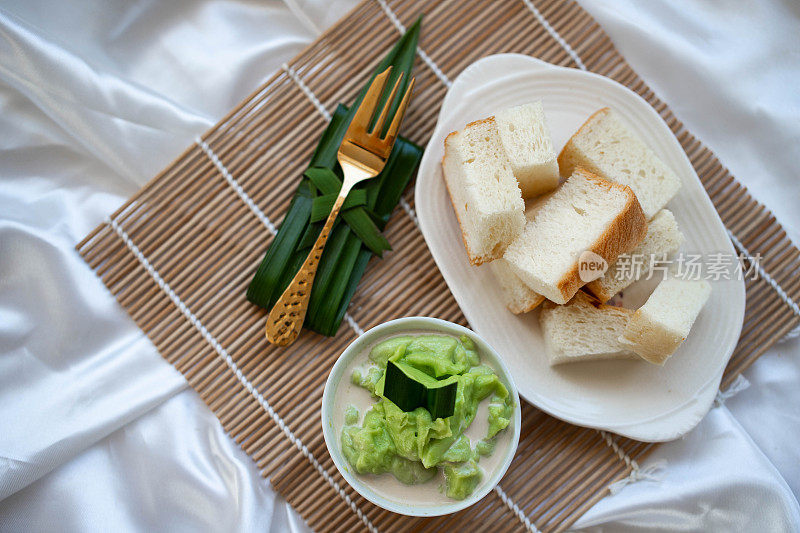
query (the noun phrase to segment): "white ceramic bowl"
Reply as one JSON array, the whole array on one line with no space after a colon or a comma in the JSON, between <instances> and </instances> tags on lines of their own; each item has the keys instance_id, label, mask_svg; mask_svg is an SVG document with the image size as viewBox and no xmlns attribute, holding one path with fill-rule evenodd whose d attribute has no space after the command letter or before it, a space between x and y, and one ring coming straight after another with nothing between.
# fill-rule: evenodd
<instances>
[{"instance_id":1,"label":"white ceramic bowl","mask_svg":"<svg viewBox=\"0 0 800 533\"><path fill-rule=\"evenodd\" d=\"M367 331L347 347L334 365L325 386L322 402L322 422L325 441L335 465L347 482L366 499L389 511L411 516L435 516L449 514L463 509L477 502L496 486L507 470L515 454L520 437L521 415L519 396L510 372L498 354L478 335L465 327L439 319L424 317L406 317L386 322ZM402 334L447 334L455 336L468 335L475 344L482 362L491 366L516 402L513 417L507 429L498 435L494 453L489 457L482 457L478 465L484 469L484 478L472 495L463 500L453 500L444 495L439 488L444 481L441 472L431 481L418 485L405 485L389 474L376 475L356 473L341 452L340 437L344 422L344 410L350 403L359 408L360 424L366 411L375 401L367 391L351 383L351 375L354 368L368 364L368 352L376 344L388 338ZM486 400L479 407L477 416L466 433L474 440L486 434Z\"/></svg>"}]
</instances>

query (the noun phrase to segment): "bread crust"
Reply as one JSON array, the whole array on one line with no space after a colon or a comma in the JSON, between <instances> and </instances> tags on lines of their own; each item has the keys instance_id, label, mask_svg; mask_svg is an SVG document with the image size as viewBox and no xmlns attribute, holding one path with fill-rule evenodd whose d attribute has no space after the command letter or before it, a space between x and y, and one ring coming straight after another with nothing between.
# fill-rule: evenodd
<instances>
[{"instance_id":1,"label":"bread crust","mask_svg":"<svg viewBox=\"0 0 800 533\"><path fill-rule=\"evenodd\" d=\"M514 307L508 304L507 307L512 313L517 314L523 314L531 311L536 308L543 303L547 301L543 296L539 295L538 296L537 300L532 304L524 308Z\"/></svg>"},{"instance_id":2,"label":"bread crust","mask_svg":"<svg viewBox=\"0 0 800 533\"><path fill-rule=\"evenodd\" d=\"M644 244L640 244L634 252L638 251L646 256L654 254L668 256L675 253L679 248L684 239L673 213L667 209L660 209L648 222L648 232L643 242L650 241L650 246L655 246L656 250L640 250ZM649 273L653 265L644 265L644 269L637 271L636 276L630 276L624 280L615 280L611 271L615 265L610 265L609 271L599 278L582 287L601 301L606 302ZM659 235L650 235L660 223Z\"/></svg>"},{"instance_id":3,"label":"bread crust","mask_svg":"<svg viewBox=\"0 0 800 533\"><path fill-rule=\"evenodd\" d=\"M615 262L619 255L633 250L644 238L647 232L647 219L634 193L630 187L607 180L578 166L574 173L580 172L590 181L594 182L603 187L620 189L629 198L623 209L599 238L589 249L604 259L609 265ZM579 277L579 265L577 261L570 270L559 281L557 288L566 301L572 298L585 283Z\"/></svg>"},{"instance_id":4,"label":"bread crust","mask_svg":"<svg viewBox=\"0 0 800 533\"><path fill-rule=\"evenodd\" d=\"M591 282L587 284L584 288L586 290L595 297L601 302L604 303L610 300L615 294L608 294L608 292L604 290L603 285L599 279Z\"/></svg>"},{"instance_id":5,"label":"bread crust","mask_svg":"<svg viewBox=\"0 0 800 533\"><path fill-rule=\"evenodd\" d=\"M608 305L600 301L592 295L580 289L567 303L562 305L567 305L579 301L583 303L590 304L600 310L610 310L622 313L629 317L633 315L634 311L630 309L622 307ZM548 300L543 304L543 309L551 309L560 305Z\"/></svg>"},{"instance_id":6,"label":"bread crust","mask_svg":"<svg viewBox=\"0 0 800 533\"><path fill-rule=\"evenodd\" d=\"M611 111L610 107L605 107L598 110L591 115L570 138L564 146L558 156L557 161L561 175L563 176L567 176L571 175L577 165L572 165L572 169L567 167L571 164L570 160L571 154L574 149L574 141L589 124L598 116L602 114L605 115Z\"/></svg>"},{"instance_id":7,"label":"bread crust","mask_svg":"<svg viewBox=\"0 0 800 533\"><path fill-rule=\"evenodd\" d=\"M486 118L473 121L467 124L464 129L477 125L487 123L495 123L495 119L494 116L491 116Z\"/></svg>"}]
</instances>

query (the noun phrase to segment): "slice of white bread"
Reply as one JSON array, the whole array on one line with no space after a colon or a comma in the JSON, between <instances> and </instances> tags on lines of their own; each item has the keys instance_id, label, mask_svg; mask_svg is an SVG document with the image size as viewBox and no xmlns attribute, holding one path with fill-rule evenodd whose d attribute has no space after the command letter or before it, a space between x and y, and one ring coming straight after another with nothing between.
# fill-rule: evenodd
<instances>
[{"instance_id":1,"label":"slice of white bread","mask_svg":"<svg viewBox=\"0 0 800 533\"><path fill-rule=\"evenodd\" d=\"M647 230L647 221L631 188L611 182L579 168L564 184L535 208L522 234L509 245L504 256L512 270L532 290L556 303L567 303L584 283L579 276L579 256L586 251L592 251L609 263L614 262L619 254L629 252L639 244Z\"/></svg>"},{"instance_id":2,"label":"slice of white bread","mask_svg":"<svg viewBox=\"0 0 800 533\"><path fill-rule=\"evenodd\" d=\"M698 281L669 278L659 284L643 306L632 315L625 330L619 338L620 343L627 347L651 363L662 365L686 339L695 320L711 294L711 285L703 279Z\"/></svg>"},{"instance_id":3,"label":"slice of white bread","mask_svg":"<svg viewBox=\"0 0 800 533\"><path fill-rule=\"evenodd\" d=\"M624 262L621 257L611 265L602 277L587 284L584 289L604 303L634 282L647 275L652 265L667 258L671 254L677 253L684 239L672 212L666 209L661 209L648 223L647 233L641 243L627 256Z\"/></svg>"},{"instance_id":4,"label":"slice of white bread","mask_svg":"<svg viewBox=\"0 0 800 533\"><path fill-rule=\"evenodd\" d=\"M654 216L677 192L681 185L680 178L664 163L655 154L647 145L627 128L619 117L609 108L603 108L593 114L570 139L559 154L558 161L562 175L570 175L576 166L580 166L605 178L631 187L636 195L648 220Z\"/></svg>"},{"instance_id":5,"label":"slice of white bread","mask_svg":"<svg viewBox=\"0 0 800 533\"><path fill-rule=\"evenodd\" d=\"M444 141L443 173L453 206L459 222L468 257L471 263L476 265L502 257L507 245L522 232L525 224L524 201L501 144L494 120L490 118L468 124L463 130L451 133Z\"/></svg>"},{"instance_id":6,"label":"slice of white bread","mask_svg":"<svg viewBox=\"0 0 800 533\"><path fill-rule=\"evenodd\" d=\"M543 302L545 298L535 292L522 282L522 280L512 271L504 259L502 258L489 263L489 267L492 271L500 286L502 295L507 308L514 314L521 314L531 311Z\"/></svg>"},{"instance_id":7,"label":"slice of white bread","mask_svg":"<svg viewBox=\"0 0 800 533\"><path fill-rule=\"evenodd\" d=\"M557 159L546 123L541 101L508 108L496 113L495 119L501 142L510 162L511 168L519 184L523 198L533 197L555 189L558 185L560 177Z\"/></svg>"},{"instance_id":8,"label":"slice of white bread","mask_svg":"<svg viewBox=\"0 0 800 533\"><path fill-rule=\"evenodd\" d=\"M539 318L546 345L550 366L562 363L602 359L638 359L637 355L625 348L617 339L625 330L626 325L633 311L628 309L601 304L582 291L578 292L568 304L562 306L547 302L543 305Z\"/></svg>"}]
</instances>

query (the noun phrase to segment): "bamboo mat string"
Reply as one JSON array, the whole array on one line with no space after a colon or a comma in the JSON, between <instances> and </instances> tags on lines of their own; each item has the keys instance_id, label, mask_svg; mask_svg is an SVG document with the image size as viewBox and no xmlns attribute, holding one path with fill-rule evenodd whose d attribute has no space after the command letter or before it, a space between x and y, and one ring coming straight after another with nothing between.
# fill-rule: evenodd
<instances>
[{"instance_id":1,"label":"bamboo mat string","mask_svg":"<svg viewBox=\"0 0 800 533\"><path fill-rule=\"evenodd\" d=\"M240 198L262 223L272 235L277 235L277 229L271 221L255 203L251 197L246 193L241 185L230 173L221 161L217 155L201 137L197 136L194 140L216 167L220 173Z\"/></svg>"},{"instance_id":2,"label":"bamboo mat string","mask_svg":"<svg viewBox=\"0 0 800 533\"><path fill-rule=\"evenodd\" d=\"M634 471L640 470L639 464L627 454L610 434L603 430L598 430L598 432L606 444L611 447L621 460Z\"/></svg>"},{"instance_id":3,"label":"bamboo mat string","mask_svg":"<svg viewBox=\"0 0 800 533\"><path fill-rule=\"evenodd\" d=\"M796 338L800 336L800 326L798 326L793 329L789 331L777 342L782 343L783 343Z\"/></svg>"},{"instance_id":4,"label":"bamboo mat string","mask_svg":"<svg viewBox=\"0 0 800 533\"><path fill-rule=\"evenodd\" d=\"M440 81L449 89L452 84L451 80L447 77L441 69L419 45L417 51L417 55L425 62ZM399 19L394 11L390 7L385 0L376 0L383 11L401 35L406 33L406 28Z\"/></svg>"},{"instance_id":5,"label":"bamboo mat string","mask_svg":"<svg viewBox=\"0 0 800 533\"><path fill-rule=\"evenodd\" d=\"M577 53L555 29L550 23L542 14L538 8L533 4L532 0L521 0L525 5L533 14L539 22L553 38L569 55L578 67L581 70L586 71L587 69L580 57Z\"/></svg>"},{"instance_id":6,"label":"bamboo mat string","mask_svg":"<svg viewBox=\"0 0 800 533\"><path fill-rule=\"evenodd\" d=\"M718 391L714 401L714 407L720 407L724 405L726 401L733 397L740 392L750 387L750 382L744 376L740 374L736 378L732 384L725 390L720 390Z\"/></svg>"},{"instance_id":7,"label":"bamboo mat string","mask_svg":"<svg viewBox=\"0 0 800 533\"><path fill-rule=\"evenodd\" d=\"M597 430L604 441L630 469L628 476L610 484L608 488L610 494L615 494L625 486L641 480L659 481L660 479L657 474L666 467L666 461L660 461L652 464L642 469L638 462L629 455L619 444L614 436L603 430Z\"/></svg>"},{"instance_id":8,"label":"bamboo mat string","mask_svg":"<svg viewBox=\"0 0 800 533\"><path fill-rule=\"evenodd\" d=\"M419 228L419 223L418 218L414 209L410 205L404 197L400 197L400 203L401 207L407 214L417 228ZM412 188L413 191L413 185Z\"/></svg>"},{"instance_id":9,"label":"bamboo mat string","mask_svg":"<svg viewBox=\"0 0 800 533\"><path fill-rule=\"evenodd\" d=\"M499 484L494 489L505 505L508 506L524 525L527 531L534 533L541 533L535 526L530 519L519 507L505 492Z\"/></svg>"},{"instance_id":10,"label":"bamboo mat string","mask_svg":"<svg viewBox=\"0 0 800 533\"><path fill-rule=\"evenodd\" d=\"M655 481L660 481L660 473L666 468L667 463L664 459L653 463L644 468L632 470L628 476L609 485L608 488L609 494L615 495L625 487L633 483L644 480Z\"/></svg>"},{"instance_id":11,"label":"bamboo mat string","mask_svg":"<svg viewBox=\"0 0 800 533\"><path fill-rule=\"evenodd\" d=\"M364 335L364 331L361 327L353 318L349 313L345 313L344 318L348 324L358 336Z\"/></svg>"},{"instance_id":12,"label":"bamboo mat string","mask_svg":"<svg viewBox=\"0 0 800 533\"><path fill-rule=\"evenodd\" d=\"M285 62L281 67L289 76L293 82L297 85L318 111L326 121L331 121L331 114L325 107L292 67Z\"/></svg>"},{"instance_id":13,"label":"bamboo mat string","mask_svg":"<svg viewBox=\"0 0 800 533\"><path fill-rule=\"evenodd\" d=\"M750 254L748 250L734 234L729 230L727 230L729 237L735 246L751 264L757 269L758 273L773 289L778 295L789 307L796 316L800 317L800 307L786 292L782 287L761 265L759 260ZM792 334L791 331L787 336Z\"/></svg>"},{"instance_id":14,"label":"bamboo mat string","mask_svg":"<svg viewBox=\"0 0 800 533\"><path fill-rule=\"evenodd\" d=\"M528 531L539 532L532 523L531 519L521 510L519 506L503 489L499 482L494 490L505 504L522 523Z\"/></svg>"}]
</instances>

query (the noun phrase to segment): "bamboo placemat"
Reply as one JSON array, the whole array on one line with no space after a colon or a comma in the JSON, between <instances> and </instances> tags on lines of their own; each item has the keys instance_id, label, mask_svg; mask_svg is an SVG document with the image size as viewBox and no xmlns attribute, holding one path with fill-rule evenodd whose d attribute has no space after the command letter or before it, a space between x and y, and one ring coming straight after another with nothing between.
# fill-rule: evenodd
<instances>
[{"instance_id":1,"label":"bamboo placemat","mask_svg":"<svg viewBox=\"0 0 800 533\"><path fill-rule=\"evenodd\" d=\"M169 362L179 369L218 417L228 433L251 456L266 477L315 530L333 531L362 529L395 531L465 527L475 530L564 530L608 492L607 485L639 471L638 463L654 446L566 424L524 403L522 435L517 456L499 487L475 506L449 517L417 520L383 511L357 495L337 473L323 442L319 414L323 384L336 357L363 330L398 316L425 315L467 323L439 274L416 225L412 189L407 192L385 231L395 250L371 262L337 337L328 339L306 331L289 349L274 348L263 339L265 312L245 301L246 288L287 207L301 172L336 102L350 102L380 57L419 13L426 13L416 68L418 89L405 122L404 136L424 144L433 130L442 98L453 77L481 56L502 52L525 53L556 64L593 71L610 77L639 93L657 110L678 137L719 212L738 251L761 256L758 280L748 280L746 314L741 339L724 376L723 388L800 321L797 300L800 293L800 252L792 246L775 217L749 195L712 153L693 137L620 56L603 30L576 3L561 0L476 2L472 1L365 0L219 122L78 245L79 252Z\"/></svg>"}]
</instances>

